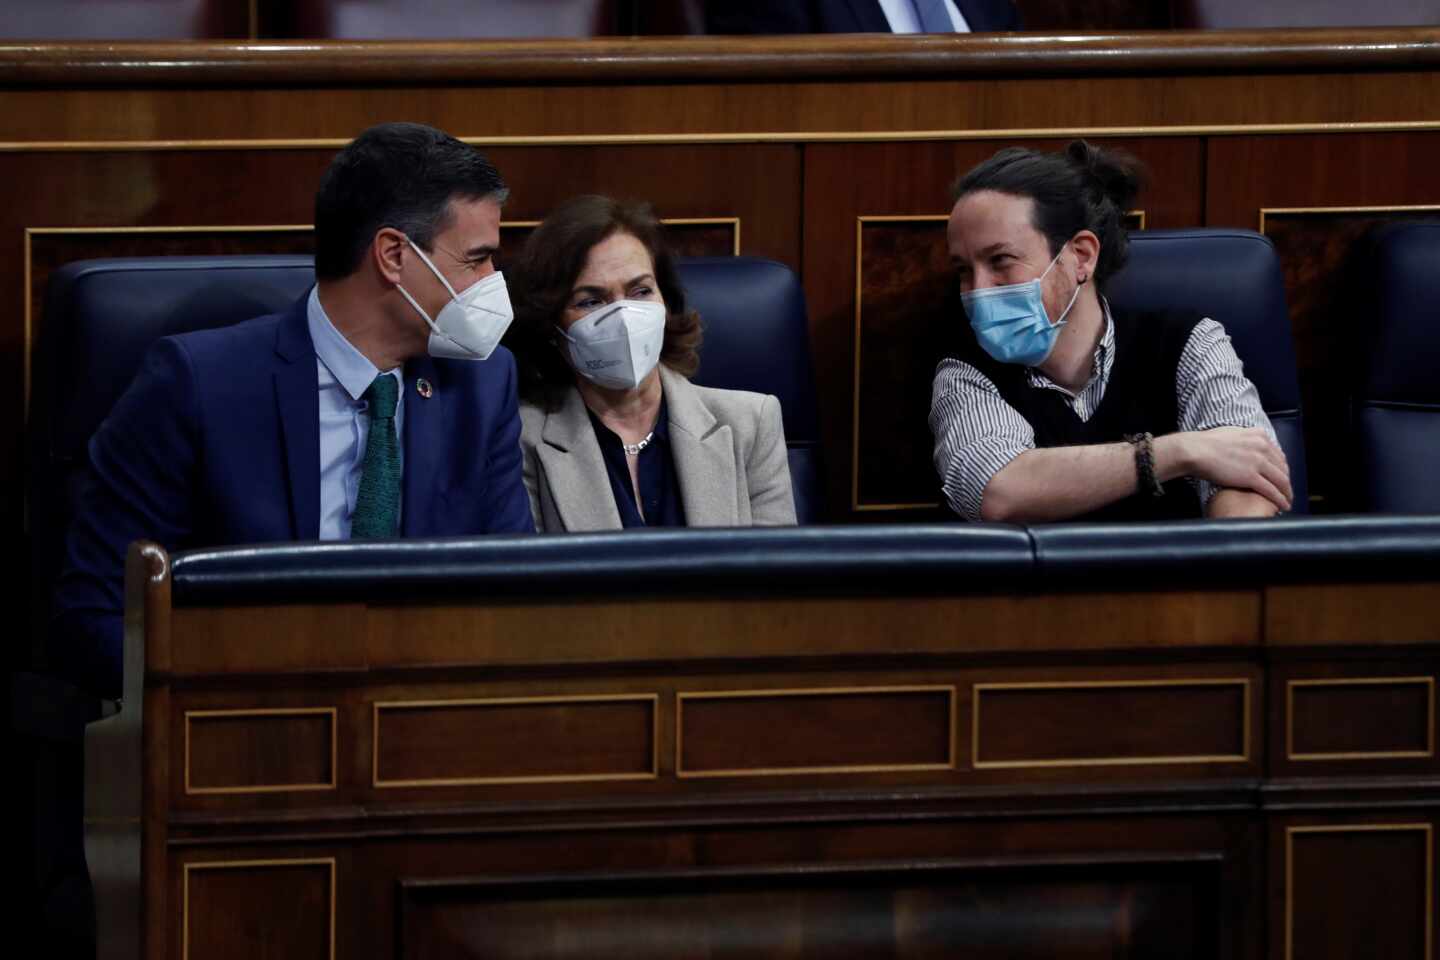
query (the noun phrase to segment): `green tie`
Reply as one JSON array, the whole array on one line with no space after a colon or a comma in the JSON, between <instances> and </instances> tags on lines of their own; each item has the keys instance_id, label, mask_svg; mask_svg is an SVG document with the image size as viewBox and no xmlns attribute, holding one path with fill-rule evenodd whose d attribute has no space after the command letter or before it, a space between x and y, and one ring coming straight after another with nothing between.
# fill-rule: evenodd
<instances>
[{"instance_id":1,"label":"green tie","mask_svg":"<svg viewBox=\"0 0 1440 960\"><path fill-rule=\"evenodd\" d=\"M401 468L395 421L398 393L397 378L388 374L380 374L362 396L368 401L370 424L356 504L351 519L351 538L390 538L398 535Z\"/></svg>"}]
</instances>

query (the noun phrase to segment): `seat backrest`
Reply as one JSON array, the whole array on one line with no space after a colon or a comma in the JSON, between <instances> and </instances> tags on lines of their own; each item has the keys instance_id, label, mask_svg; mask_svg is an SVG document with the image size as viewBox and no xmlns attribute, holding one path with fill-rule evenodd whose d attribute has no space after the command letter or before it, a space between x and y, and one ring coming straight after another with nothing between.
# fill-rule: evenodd
<instances>
[{"instance_id":1,"label":"seat backrest","mask_svg":"<svg viewBox=\"0 0 1440 960\"><path fill-rule=\"evenodd\" d=\"M1389 513L1440 513L1440 370L1440 222L1391 223L1373 234L1361 283L1365 293L1360 321L1368 325L1368 355L1356 400L1355 423L1358 446L1356 465L1360 499L1368 510Z\"/></svg>"},{"instance_id":2,"label":"seat backrest","mask_svg":"<svg viewBox=\"0 0 1440 960\"><path fill-rule=\"evenodd\" d=\"M818 412L805 300L797 275L787 267L774 261L749 257L682 257L677 264L689 307L698 310L704 325L700 370L694 381L705 386L752 391L776 395L782 408L797 517L801 524L818 522L822 514Z\"/></svg>"},{"instance_id":3,"label":"seat backrest","mask_svg":"<svg viewBox=\"0 0 1440 960\"><path fill-rule=\"evenodd\" d=\"M223 326L280 310L306 291L314 279L312 258L299 256L137 257L68 263L51 275L46 294L43 323L34 357L27 462L27 488L32 549L32 596L36 598L34 625L44 624L45 610L84 473L88 441L133 378L148 347L161 336Z\"/></svg>"},{"instance_id":4,"label":"seat backrest","mask_svg":"<svg viewBox=\"0 0 1440 960\"><path fill-rule=\"evenodd\" d=\"M1256 232L1233 229L1187 229L1131 232L1129 264L1110 281L1109 299L1117 308L1134 311L1193 310L1222 323L1258 394L1289 462L1295 513L1308 512L1305 450L1297 368L1279 257L1271 241Z\"/></svg>"}]
</instances>

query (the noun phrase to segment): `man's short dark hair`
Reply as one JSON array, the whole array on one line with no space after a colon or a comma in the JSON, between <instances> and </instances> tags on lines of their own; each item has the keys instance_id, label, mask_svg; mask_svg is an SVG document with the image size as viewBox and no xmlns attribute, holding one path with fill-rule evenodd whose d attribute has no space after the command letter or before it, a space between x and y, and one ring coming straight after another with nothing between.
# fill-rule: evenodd
<instances>
[{"instance_id":1,"label":"man's short dark hair","mask_svg":"<svg viewBox=\"0 0 1440 960\"><path fill-rule=\"evenodd\" d=\"M1062 153L1048 153L1017 147L1003 149L968 172L952 187L952 202L976 192L993 191L1033 200L1033 226L1046 236L1052 257L1081 230L1090 230L1100 239L1100 252L1093 280L1102 292L1109 278L1127 263L1129 238L1123 221L1144 180L1145 172L1138 160L1123 151L1100 149L1083 140L1072 141Z\"/></svg>"},{"instance_id":2,"label":"man's short dark hair","mask_svg":"<svg viewBox=\"0 0 1440 960\"><path fill-rule=\"evenodd\" d=\"M480 151L439 130L422 124L394 122L377 125L363 132L337 155L321 179L315 206L316 276L323 280L337 280L355 272L375 235L384 226L400 230L429 253L435 236L448 227L451 215L450 200L492 199L502 204L509 192L498 171Z\"/></svg>"}]
</instances>

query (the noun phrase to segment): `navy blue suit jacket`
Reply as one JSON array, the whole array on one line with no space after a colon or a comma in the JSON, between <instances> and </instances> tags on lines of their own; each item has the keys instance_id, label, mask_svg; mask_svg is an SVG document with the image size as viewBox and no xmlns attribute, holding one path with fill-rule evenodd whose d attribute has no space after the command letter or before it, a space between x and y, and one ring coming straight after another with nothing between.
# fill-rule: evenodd
<instances>
[{"instance_id":1,"label":"navy blue suit jacket","mask_svg":"<svg viewBox=\"0 0 1440 960\"><path fill-rule=\"evenodd\" d=\"M55 662L97 693L112 695L120 690L124 554L133 540L151 539L172 550L206 546L318 539L320 514L318 372L303 297L285 312L231 326L162 338L150 348L135 379L90 442L90 471L66 545L64 566L56 589ZM483 362L422 358L406 363L403 438L402 537L427 537L535 530L523 482L515 362L501 347ZM414 383L422 376L434 386L429 400L419 395Z\"/></svg>"},{"instance_id":2,"label":"navy blue suit jacket","mask_svg":"<svg viewBox=\"0 0 1440 960\"><path fill-rule=\"evenodd\" d=\"M713 34L863 33L869 32L890 33L890 27L877 0L707 0L705 7L706 31ZM972 32L1012 31L1022 29L1019 14L1011 0L954 0Z\"/></svg>"}]
</instances>

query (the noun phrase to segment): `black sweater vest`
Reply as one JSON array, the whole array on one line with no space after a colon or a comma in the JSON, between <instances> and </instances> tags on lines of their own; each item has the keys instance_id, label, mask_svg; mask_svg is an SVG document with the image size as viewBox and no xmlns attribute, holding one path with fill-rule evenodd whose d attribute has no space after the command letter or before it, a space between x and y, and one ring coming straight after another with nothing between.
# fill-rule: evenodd
<instances>
[{"instance_id":1,"label":"black sweater vest","mask_svg":"<svg viewBox=\"0 0 1440 960\"><path fill-rule=\"evenodd\" d=\"M1031 387L1025 366L997 362L982 350L971 335L962 338L958 351L960 358L973 365L996 385L1001 397L1021 414L1034 429L1037 448L1118 442L1127 435L1148 432L1157 437L1178 430L1176 375L1180 356L1200 316L1188 313L1127 314L1111 309L1115 329L1114 362L1102 400L1088 421L1081 421L1058 390ZM1179 477L1164 485L1165 495L1157 498L1146 490L1073 519L1077 521L1148 521L1200 517L1203 509L1189 480Z\"/></svg>"}]
</instances>

